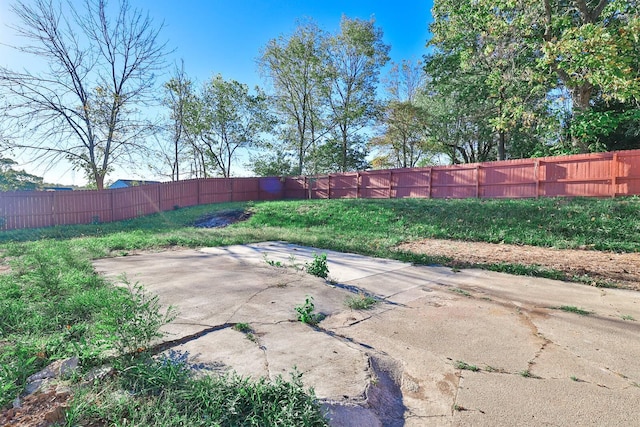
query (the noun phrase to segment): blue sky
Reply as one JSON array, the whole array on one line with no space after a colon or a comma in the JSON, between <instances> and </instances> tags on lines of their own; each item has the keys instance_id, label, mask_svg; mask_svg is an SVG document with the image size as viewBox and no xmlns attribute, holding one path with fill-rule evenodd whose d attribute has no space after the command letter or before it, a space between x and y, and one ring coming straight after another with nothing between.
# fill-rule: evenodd
<instances>
[{"instance_id":1,"label":"blue sky","mask_svg":"<svg viewBox=\"0 0 640 427\"><path fill-rule=\"evenodd\" d=\"M165 23L164 33L171 47L176 49L173 57L184 59L187 72L202 81L214 73L220 73L226 78L231 78L250 85L262 84L255 63L261 49L271 39L283 34L289 34L294 30L297 19L312 17L325 31L337 31L342 14L363 19L375 17L377 23L383 30L386 43L392 45L391 56L396 62L405 59L420 59L424 53L431 13L432 3L414 0L397 3L390 1L296 1L286 0L252 1L247 0L227 1L220 0L181 2L162 0L151 1L147 0L135 3L148 10L155 21Z\"/></svg>"},{"instance_id":2,"label":"blue sky","mask_svg":"<svg viewBox=\"0 0 640 427\"><path fill-rule=\"evenodd\" d=\"M426 51L425 45L429 36L428 25L431 21L432 1L406 0L402 2L384 1L337 1L333 0L315 1L272 0L264 1L238 0L206 0L190 1L162 0L130 0L133 6L148 12L156 24L165 23L161 34L173 51L168 60L176 63L184 59L186 73L194 80L202 82L214 74L221 73L225 79L233 79L250 86L265 85L257 70L256 61L260 51L270 39L293 32L297 19L312 18L322 29L332 32L337 31L342 14L354 18L368 19L374 17L378 26L384 31L384 41L392 46L390 54L392 61L399 62L404 59L420 60ZM19 44L20 40L14 36L14 31L6 27L13 21L9 8L12 0L0 0L0 64L12 68L21 68L30 65L2 44ZM73 174L66 168L57 168L48 172L30 165L24 165L28 171L45 176L46 180L68 184L80 184L84 181L79 173ZM126 175L130 171L121 171Z\"/></svg>"}]
</instances>

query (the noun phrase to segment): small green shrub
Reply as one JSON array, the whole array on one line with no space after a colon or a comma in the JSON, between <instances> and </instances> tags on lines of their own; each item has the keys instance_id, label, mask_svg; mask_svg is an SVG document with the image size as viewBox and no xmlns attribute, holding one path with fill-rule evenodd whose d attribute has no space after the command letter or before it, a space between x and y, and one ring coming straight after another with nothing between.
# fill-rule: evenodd
<instances>
[{"instance_id":1,"label":"small green shrub","mask_svg":"<svg viewBox=\"0 0 640 427\"><path fill-rule=\"evenodd\" d=\"M329 271L327 263L327 255L325 254L318 255L314 253L314 259L310 263L306 263L306 271L310 274L322 278L326 279L328 277Z\"/></svg>"},{"instance_id":2,"label":"small green shrub","mask_svg":"<svg viewBox=\"0 0 640 427\"><path fill-rule=\"evenodd\" d=\"M286 266L282 263L282 262L269 259L267 253L263 254L263 258L266 263L271 266L276 267L282 268Z\"/></svg>"},{"instance_id":3,"label":"small green shrub","mask_svg":"<svg viewBox=\"0 0 640 427\"><path fill-rule=\"evenodd\" d=\"M232 327L237 331L244 333L248 333L252 332L252 329L250 325L246 323L238 323Z\"/></svg>"},{"instance_id":4,"label":"small green shrub","mask_svg":"<svg viewBox=\"0 0 640 427\"><path fill-rule=\"evenodd\" d=\"M297 320L307 324L313 325L317 325L320 321L324 319L324 315L320 313L314 313L315 307L312 296L306 296L304 304L295 307L295 311L297 312Z\"/></svg>"},{"instance_id":5,"label":"small green shrub","mask_svg":"<svg viewBox=\"0 0 640 427\"><path fill-rule=\"evenodd\" d=\"M115 348L120 354L141 352L145 350L153 339L162 337L163 333L159 331L160 327L172 321L177 316L174 308L170 307L163 311L157 295L149 294L139 283L131 284L124 276L122 280L127 287L120 288L120 299L104 313L100 328L100 334L113 344Z\"/></svg>"}]
</instances>

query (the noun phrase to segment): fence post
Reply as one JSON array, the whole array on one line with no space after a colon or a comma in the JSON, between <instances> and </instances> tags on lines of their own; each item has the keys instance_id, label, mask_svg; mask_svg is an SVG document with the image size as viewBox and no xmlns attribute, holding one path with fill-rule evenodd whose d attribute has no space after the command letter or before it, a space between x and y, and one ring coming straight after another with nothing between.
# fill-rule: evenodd
<instances>
[{"instance_id":1,"label":"fence post","mask_svg":"<svg viewBox=\"0 0 640 427\"><path fill-rule=\"evenodd\" d=\"M391 170L389 170L388 187L388 198L391 198L392 190L392 183L393 171Z\"/></svg>"},{"instance_id":2,"label":"fence post","mask_svg":"<svg viewBox=\"0 0 640 427\"><path fill-rule=\"evenodd\" d=\"M328 189L327 198L330 199L331 199L331 174L328 174Z\"/></svg>"},{"instance_id":3,"label":"fence post","mask_svg":"<svg viewBox=\"0 0 640 427\"><path fill-rule=\"evenodd\" d=\"M258 189L257 191L258 197L257 197L259 201L262 201L261 194L261 177L258 177L257 180Z\"/></svg>"},{"instance_id":4,"label":"fence post","mask_svg":"<svg viewBox=\"0 0 640 427\"><path fill-rule=\"evenodd\" d=\"M158 198L157 210L158 212L162 212L162 195L161 188L162 184L157 184L158 189L157 190L157 200Z\"/></svg>"},{"instance_id":5,"label":"fence post","mask_svg":"<svg viewBox=\"0 0 640 427\"><path fill-rule=\"evenodd\" d=\"M200 194L201 190L200 179L196 179L196 193L197 191L196 198L196 205L200 205L201 203L201 196Z\"/></svg>"},{"instance_id":6,"label":"fence post","mask_svg":"<svg viewBox=\"0 0 640 427\"><path fill-rule=\"evenodd\" d=\"M479 175L480 169L480 165L478 164L476 164L475 172L476 178L476 198L480 199L480 190L479 192L480 186L480 173Z\"/></svg>"},{"instance_id":7,"label":"fence post","mask_svg":"<svg viewBox=\"0 0 640 427\"><path fill-rule=\"evenodd\" d=\"M429 184L428 198L431 199L432 197L432 185L433 167L430 167L429 170L429 181L428 186Z\"/></svg>"},{"instance_id":8,"label":"fence post","mask_svg":"<svg viewBox=\"0 0 640 427\"><path fill-rule=\"evenodd\" d=\"M111 190L106 190L109 191L109 201L111 213L111 221L109 222L114 222L115 220L115 214L113 198L113 191Z\"/></svg>"},{"instance_id":9,"label":"fence post","mask_svg":"<svg viewBox=\"0 0 640 427\"><path fill-rule=\"evenodd\" d=\"M49 193L51 193L51 204L52 224L53 226L59 225L58 216L56 209L56 192L54 191Z\"/></svg>"},{"instance_id":10,"label":"fence post","mask_svg":"<svg viewBox=\"0 0 640 427\"><path fill-rule=\"evenodd\" d=\"M610 162L611 180L611 190L612 198L615 198L617 193L617 182L618 160L618 153L614 151L612 159Z\"/></svg>"},{"instance_id":11,"label":"fence post","mask_svg":"<svg viewBox=\"0 0 640 427\"><path fill-rule=\"evenodd\" d=\"M360 174L358 170L356 173L356 199L360 198Z\"/></svg>"},{"instance_id":12,"label":"fence post","mask_svg":"<svg viewBox=\"0 0 640 427\"><path fill-rule=\"evenodd\" d=\"M534 172L536 183L536 198L540 198L540 167L541 161L537 158L534 162Z\"/></svg>"}]
</instances>

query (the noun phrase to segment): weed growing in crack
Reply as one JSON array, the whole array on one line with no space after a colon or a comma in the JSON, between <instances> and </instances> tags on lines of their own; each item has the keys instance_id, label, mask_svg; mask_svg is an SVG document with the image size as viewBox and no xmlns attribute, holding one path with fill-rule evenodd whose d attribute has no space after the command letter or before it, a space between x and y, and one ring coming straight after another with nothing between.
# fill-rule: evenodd
<instances>
[{"instance_id":1,"label":"weed growing in crack","mask_svg":"<svg viewBox=\"0 0 640 427\"><path fill-rule=\"evenodd\" d=\"M246 323L238 323L234 325L233 328L234 329L239 332L246 333L252 332L252 329L250 325Z\"/></svg>"},{"instance_id":2,"label":"weed growing in crack","mask_svg":"<svg viewBox=\"0 0 640 427\"><path fill-rule=\"evenodd\" d=\"M466 297L470 297L472 296L468 291L458 288L451 288L450 291L456 293L457 293Z\"/></svg>"},{"instance_id":3,"label":"weed growing in crack","mask_svg":"<svg viewBox=\"0 0 640 427\"><path fill-rule=\"evenodd\" d=\"M356 310L368 310L373 308L378 302L378 300L371 296L361 293L356 296L351 296L347 297L345 301L345 305L350 308Z\"/></svg>"},{"instance_id":4,"label":"weed growing in crack","mask_svg":"<svg viewBox=\"0 0 640 427\"><path fill-rule=\"evenodd\" d=\"M629 315L623 315L620 317L624 320L632 321L636 321L636 320L633 316Z\"/></svg>"},{"instance_id":5,"label":"weed growing in crack","mask_svg":"<svg viewBox=\"0 0 640 427\"><path fill-rule=\"evenodd\" d=\"M456 404L454 404L453 409L459 412L466 411L468 410L464 407L460 405Z\"/></svg>"},{"instance_id":6,"label":"weed growing in crack","mask_svg":"<svg viewBox=\"0 0 640 427\"><path fill-rule=\"evenodd\" d=\"M306 296L304 304L295 307L295 311L297 312L297 320L310 325L317 325L320 321L324 319L324 315L320 313L314 313L315 307L312 296Z\"/></svg>"},{"instance_id":7,"label":"weed growing in crack","mask_svg":"<svg viewBox=\"0 0 640 427\"><path fill-rule=\"evenodd\" d=\"M539 379L540 377L535 375L528 369L526 370L525 370L518 372L519 375L525 378L532 378Z\"/></svg>"},{"instance_id":8,"label":"weed growing in crack","mask_svg":"<svg viewBox=\"0 0 640 427\"><path fill-rule=\"evenodd\" d=\"M571 376L570 379L575 382L581 382L581 381L578 377L574 376Z\"/></svg>"},{"instance_id":9,"label":"weed growing in crack","mask_svg":"<svg viewBox=\"0 0 640 427\"><path fill-rule=\"evenodd\" d=\"M325 279L328 277L329 271L327 263L327 255L325 254L318 255L314 253L314 259L310 262L305 264L305 266L307 273Z\"/></svg>"},{"instance_id":10,"label":"weed growing in crack","mask_svg":"<svg viewBox=\"0 0 640 427\"><path fill-rule=\"evenodd\" d=\"M139 353L146 350L152 340L164 336L159 328L175 319L177 312L173 305L163 311L158 296L147 292L140 283L131 284L124 275L120 278L126 287L119 288L121 298L118 304L111 308L112 314L104 323L104 329L100 331L102 335L114 337L113 344L119 354L134 353ZM112 315L117 312L116 316Z\"/></svg>"},{"instance_id":11,"label":"weed growing in crack","mask_svg":"<svg viewBox=\"0 0 640 427\"><path fill-rule=\"evenodd\" d=\"M564 306L555 307L555 308L566 312L570 312L585 316L592 314L592 312L579 308L575 306L571 306L563 305Z\"/></svg>"},{"instance_id":12,"label":"weed growing in crack","mask_svg":"<svg viewBox=\"0 0 640 427\"><path fill-rule=\"evenodd\" d=\"M257 339L255 335L253 330L249 324L245 323L237 323L237 324L233 326L233 329L244 334L247 339L255 343L257 342Z\"/></svg>"},{"instance_id":13,"label":"weed growing in crack","mask_svg":"<svg viewBox=\"0 0 640 427\"><path fill-rule=\"evenodd\" d=\"M263 257L264 261L269 265L275 267L284 268L285 266L282 262L269 259L267 254L265 253L264 252Z\"/></svg>"},{"instance_id":14,"label":"weed growing in crack","mask_svg":"<svg viewBox=\"0 0 640 427\"><path fill-rule=\"evenodd\" d=\"M474 365L467 364L466 362L459 360L455 362L455 367L458 369L463 370L467 370L471 371L476 372L480 371L480 368Z\"/></svg>"}]
</instances>

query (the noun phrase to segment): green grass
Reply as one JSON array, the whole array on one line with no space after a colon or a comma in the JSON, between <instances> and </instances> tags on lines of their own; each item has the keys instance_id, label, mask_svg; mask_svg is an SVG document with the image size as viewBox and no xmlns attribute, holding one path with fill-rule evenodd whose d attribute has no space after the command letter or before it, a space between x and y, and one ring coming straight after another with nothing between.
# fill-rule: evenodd
<instances>
[{"instance_id":1,"label":"green grass","mask_svg":"<svg viewBox=\"0 0 640 427\"><path fill-rule=\"evenodd\" d=\"M186 357L170 355L155 359L141 357L114 376L88 389L82 389L76 394L69 410L67 425L126 425L149 426L282 426L327 426L316 402L313 390L304 388L299 374L294 371L289 382L280 377L272 381L263 378L255 381L232 374L222 375L202 375L201 371L206 371L206 366L191 365Z\"/></svg>"},{"instance_id":2,"label":"green grass","mask_svg":"<svg viewBox=\"0 0 640 427\"><path fill-rule=\"evenodd\" d=\"M473 372L477 372L480 371L480 368L474 365L471 365L463 361L459 360L455 362L455 366L457 369L464 370L468 370Z\"/></svg>"},{"instance_id":3,"label":"green grass","mask_svg":"<svg viewBox=\"0 0 640 427\"><path fill-rule=\"evenodd\" d=\"M397 259L418 264L440 264L462 267L452 259L396 251L398 243L425 238L442 238L472 241L499 242L562 248L580 248L632 252L640 251L640 198L632 197L617 199L462 200L327 200L232 203L185 208L117 223L69 226L0 232L0 263L11 265L11 272L0 275L0 406L7 404L21 392L26 377L57 359L78 354L84 370L112 359L114 354L142 350L155 335L159 325L171 318L172 312L160 312L156 300L135 284L117 289L94 272L90 259L108 256L123 256L138 250L159 249L175 246L194 247L239 244L271 240L281 240L315 247ZM200 229L190 226L200 217L217 210L248 209L253 215L247 221L220 229ZM494 263L482 266L492 270L570 280L564 273L535 266ZM134 397L130 404L142 412L151 411L145 402L156 401L155 397ZM255 387L248 385L244 389L253 394ZM126 363L135 363L135 357L129 356ZM122 381L117 374L113 381Z\"/></svg>"},{"instance_id":4,"label":"green grass","mask_svg":"<svg viewBox=\"0 0 640 427\"><path fill-rule=\"evenodd\" d=\"M371 296L360 293L362 294L355 296L350 296L345 299L345 305L350 308L354 310L367 310L371 309L378 303L377 299Z\"/></svg>"},{"instance_id":5,"label":"green grass","mask_svg":"<svg viewBox=\"0 0 640 427\"><path fill-rule=\"evenodd\" d=\"M469 297L473 296L468 291L458 288L450 288L449 290L452 292L457 293L464 296Z\"/></svg>"},{"instance_id":6,"label":"green grass","mask_svg":"<svg viewBox=\"0 0 640 427\"><path fill-rule=\"evenodd\" d=\"M567 312L569 312L585 316L592 314L592 312L573 306L564 305L562 306L557 307L557 309Z\"/></svg>"}]
</instances>

